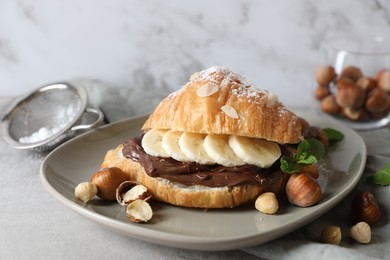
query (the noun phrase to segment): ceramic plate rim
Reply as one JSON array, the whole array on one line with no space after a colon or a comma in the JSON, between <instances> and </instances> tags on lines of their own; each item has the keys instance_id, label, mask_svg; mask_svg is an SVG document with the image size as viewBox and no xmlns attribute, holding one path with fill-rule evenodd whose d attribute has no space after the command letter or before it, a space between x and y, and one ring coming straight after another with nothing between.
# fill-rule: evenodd
<instances>
[{"instance_id":1,"label":"ceramic plate rim","mask_svg":"<svg viewBox=\"0 0 390 260\"><path fill-rule=\"evenodd\" d=\"M352 179L346 181L344 190L338 193L333 194L332 198L314 207L301 219L292 221L281 228L262 233L227 237L218 237L192 236L172 233L146 228L142 225L125 223L101 214L74 201L69 199L50 183L50 176L47 169L52 164L56 154L66 147L70 147L79 140L93 135L100 129L104 129L108 131L118 125L127 123L130 124L140 120L146 119L147 116L144 115L122 120L103 126L79 136L63 144L50 153L43 161L40 168L40 178L43 185L50 194L62 203L74 211L85 217L113 230L119 233L138 239L167 246L200 250L229 250L252 246L266 242L288 233L316 219L336 205L354 188L361 177L364 169L367 151L363 139L353 130L334 120L326 118L318 114L309 113L297 110L295 112L299 115L303 115L311 121L316 118L322 122L327 123L338 128L352 136L349 137L360 143L359 148L362 159ZM166 205L169 208L174 206Z\"/></svg>"}]
</instances>

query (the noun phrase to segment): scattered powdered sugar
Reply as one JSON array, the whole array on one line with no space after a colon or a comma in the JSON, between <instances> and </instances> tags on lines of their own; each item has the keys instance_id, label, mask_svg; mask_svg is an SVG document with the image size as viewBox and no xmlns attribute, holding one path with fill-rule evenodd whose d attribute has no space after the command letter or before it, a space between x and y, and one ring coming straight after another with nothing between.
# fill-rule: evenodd
<instances>
[{"instance_id":1,"label":"scattered powdered sugar","mask_svg":"<svg viewBox=\"0 0 390 260\"><path fill-rule=\"evenodd\" d=\"M199 72L192 75L190 80L193 81L208 81L222 86L226 86L231 82L236 82L246 86L255 86L251 82L241 75L233 72L229 69L225 67L217 66L213 66L209 68ZM218 79L218 78L213 75L219 75L223 77Z\"/></svg>"},{"instance_id":2,"label":"scattered powdered sugar","mask_svg":"<svg viewBox=\"0 0 390 260\"><path fill-rule=\"evenodd\" d=\"M19 142L22 143L32 143L44 140L52 136L62 130L62 127L58 127L50 129L45 127L41 127L39 130L33 133L29 136L19 138Z\"/></svg>"},{"instance_id":3,"label":"scattered powdered sugar","mask_svg":"<svg viewBox=\"0 0 390 260\"><path fill-rule=\"evenodd\" d=\"M239 118L237 117L239 117L237 112L233 107L226 105L224 106L222 106L221 109L226 115L232 118L237 119Z\"/></svg>"}]
</instances>

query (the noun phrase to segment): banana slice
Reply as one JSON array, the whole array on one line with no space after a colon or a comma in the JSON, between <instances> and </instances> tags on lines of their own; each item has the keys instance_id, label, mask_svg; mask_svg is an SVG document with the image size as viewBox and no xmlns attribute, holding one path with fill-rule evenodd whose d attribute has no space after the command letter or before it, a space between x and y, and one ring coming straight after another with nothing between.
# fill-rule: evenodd
<instances>
[{"instance_id":1,"label":"banana slice","mask_svg":"<svg viewBox=\"0 0 390 260\"><path fill-rule=\"evenodd\" d=\"M241 158L236 155L230 147L228 141L230 136L224 135L208 134L204 140L204 146L205 150L210 157L219 164L229 167L244 165L245 163Z\"/></svg>"},{"instance_id":2,"label":"banana slice","mask_svg":"<svg viewBox=\"0 0 390 260\"><path fill-rule=\"evenodd\" d=\"M167 130L153 129L151 129L143 136L141 144L146 153L152 156L159 157L168 158L170 157L168 153L165 150L162 145L162 140Z\"/></svg>"},{"instance_id":3,"label":"banana slice","mask_svg":"<svg viewBox=\"0 0 390 260\"><path fill-rule=\"evenodd\" d=\"M186 156L181 150L179 144L179 138L181 137L182 133L182 132L181 132L170 131L166 132L162 139L162 146L167 154L174 159L181 162L189 161L189 160Z\"/></svg>"},{"instance_id":4,"label":"banana slice","mask_svg":"<svg viewBox=\"0 0 390 260\"><path fill-rule=\"evenodd\" d=\"M271 166L281 155L281 151L279 145L273 142L262 139L251 138L233 135L231 135L228 140L229 145L236 155L242 159L245 163L255 165L261 168L267 168Z\"/></svg>"},{"instance_id":5,"label":"banana slice","mask_svg":"<svg viewBox=\"0 0 390 260\"><path fill-rule=\"evenodd\" d=\"M179 146L181 150L188 159L197 163L206 165L215 164L216 162L208 156L208 155L205 150L203 145L205 136L207 136L205 134L191 133L186 132L181 135L181 136L179 140Z\"/></svg>"}]
</instances>

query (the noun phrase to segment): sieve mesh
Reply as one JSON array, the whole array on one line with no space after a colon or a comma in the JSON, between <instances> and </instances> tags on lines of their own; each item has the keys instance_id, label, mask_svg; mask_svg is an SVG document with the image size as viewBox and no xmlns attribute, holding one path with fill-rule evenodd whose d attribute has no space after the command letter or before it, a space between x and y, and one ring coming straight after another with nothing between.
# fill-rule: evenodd
<instances>
[{"instance_id":1,"label":"sieve mesh","mask_svg":"<svg viewBox=\"0 0 390 260\"><path fill-rule=\"evenodd\" d=\"M34 93L20 103L12 113L9 128L10 135L14 140L29 143L43 140L64 131L68 126L70 127L78 116L84 109L82 101L78 93L64 85L54 85L49 88L44 88ZM32 138L34 134L36 138Z\"/></svg>"}]
</instances>

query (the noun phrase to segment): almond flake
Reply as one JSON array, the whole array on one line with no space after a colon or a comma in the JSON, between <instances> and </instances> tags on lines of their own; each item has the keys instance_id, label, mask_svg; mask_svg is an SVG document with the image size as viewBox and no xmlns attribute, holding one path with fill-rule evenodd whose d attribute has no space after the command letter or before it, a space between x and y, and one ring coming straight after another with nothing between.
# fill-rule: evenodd
<instances>
[{"instance_id":1,"label":"almond flake","mask_svg":"<svg viewBox=\"0 0 390 260\"><path fill-rule=\"evenodd\" d=\"M226 115L232 118L237 119L239 118L237 117L239 117L237 112L233 107L226 105L224 106L222 106L221 109Z\"/></svg>"},{"instance_id":2,"label":"almond flake","mask_svg":"<svg viewBox=\"0 0 390 260\"><path fill-rule=\"evenodd\" d=\"M205 97L210 96L218 91L219 89L218 85L212 84L208 84L199 88L196 92L196 94L200 97Z\"/></svg>"},{"instance_id":3,"label":"almond flake","mask_svg":"<svg viewBox=\"0 0 390 260\"><path fill-rule=\"evenodd\" d=\"M278 97L274 94L270 93L269 92L267 96L266 107L269 108L270 108L274 106L278 100Z\"/></svg>"}]
</instances>

